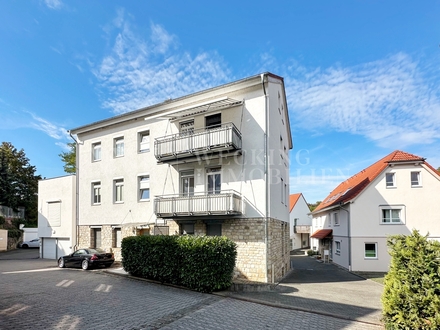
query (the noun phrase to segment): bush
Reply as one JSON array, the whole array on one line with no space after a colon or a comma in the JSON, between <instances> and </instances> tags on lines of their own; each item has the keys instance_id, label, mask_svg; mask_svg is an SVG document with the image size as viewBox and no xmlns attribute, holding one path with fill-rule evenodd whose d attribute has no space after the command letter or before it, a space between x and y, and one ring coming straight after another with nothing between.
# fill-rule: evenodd
<instances>
[{"instance_id":1,"label":"bush","mask_svg":"<svg viewBox=\"0 0 440 330\"><path fill-rule=\"evenodd\" d=\"M413 231L412 236L401 235L391 236L388 240L388 245L390 250L391 260L390 270L385 277L385 285L382 300L384 321L386 329L440 329L440 243L435 241L428 241L427 236L420 235L418 231Z\"/></svg>"},{"instance_id":2,"label":"bush","mask_svg":"<svg viewBox=\"0 0 440 330\"><path fill-rule=\"evenodd\" d=\"M236 256L236 244L225 237L191 236L135 236L123 238L121 247L122 261L123 268L132 275L178 285L182 285L194 290L202 292L210 292L225 289L231 285Z\"/></svg>"},{"instance_id":3,"label":"bush","mask_svg":"<svg viewBox=\"0 0 440 330\"><path fill-rule=\"evenodd\" d=\"M8 236L9 238L13 238L17 239L21 237L22 233L22 231L18 229L14 228L10 228L12 229L8 229Z\"/></svg>"},{"instance_id":4,"label":"bush","mask_svg":"<svg viewBox=\"0 0 440 330\"><path fill-rule=\"evenodd\" d=\"M308 256L312 256L318 253L316 252L315 251L310 249L311 250L307 250L307 254Z\"/></svg>"},{"instance_id":5,"label":"bush","mask_svg":"<svg viewBox=\"0 0 440 330\"><path fill-rule=\"evenodd\" d=\"M2 227L5 223L6 221L4 217L2 216L0 216L0 227Z\"/></svg>"}]
</instances>

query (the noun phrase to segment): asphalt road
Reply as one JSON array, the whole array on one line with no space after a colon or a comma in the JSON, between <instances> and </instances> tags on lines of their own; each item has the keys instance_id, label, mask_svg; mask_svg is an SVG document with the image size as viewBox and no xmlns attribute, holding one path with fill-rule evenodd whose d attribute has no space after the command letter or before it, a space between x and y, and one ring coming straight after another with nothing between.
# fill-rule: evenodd
<instances>
[{"instance_id":1,"label":"asphalt road","mask_svg":"<svg viewBox=\"0 0 440 330\"><path fill-rule=\"evenodd\" d=\"M317 314L272 307L260 304L181 289L109 274L101 270L85 271L78 269L58 269L55 261L29 258L9 257L2 253L0 257L0 329L58 329L65 330L90 329L221 329L378 329L378 327L363 323L345 320Z\"/></svg>"}]
</instances>

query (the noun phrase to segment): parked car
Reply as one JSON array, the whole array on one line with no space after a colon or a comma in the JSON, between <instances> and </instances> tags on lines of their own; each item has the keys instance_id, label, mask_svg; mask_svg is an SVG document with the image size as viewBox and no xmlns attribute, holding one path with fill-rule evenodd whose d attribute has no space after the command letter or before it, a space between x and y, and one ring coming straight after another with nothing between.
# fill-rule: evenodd
<instances>
[{"instance_id":1,"label":"parked car","mask_svg":"<svg viewBox=\"0 0 440 330\"><path fill-rule=\"evenodd\" d=\"M58 265L60 268L69 267L80 267L84 270L94 267L102 266L109 267L114 263L114 257L113 253L107 253L101 249L95 248L87 248L85 249L80 249L66 256L63 256L58 259Z\"/></svg>"},{"instance_id":2,"label":"parked car","mask_svg":"<svg viewBox=\"0 0 440 330\"><path fill-rule=\"evenodd\" d=\"M23 241L20 246L22 248L39 248L40 246L40 239L38 238L35 239L27 241Z\"/></svg>"}]
</instances>

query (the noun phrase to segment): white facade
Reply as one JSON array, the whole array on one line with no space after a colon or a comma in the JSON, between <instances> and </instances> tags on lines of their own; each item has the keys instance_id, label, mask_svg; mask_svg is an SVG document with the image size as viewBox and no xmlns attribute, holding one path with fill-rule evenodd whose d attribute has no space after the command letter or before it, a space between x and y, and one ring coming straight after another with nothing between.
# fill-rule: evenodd
<instances>
[{"instance_id":1,"label":"white facade","mask_svg":"<svg viewBox=\"0 0 440 330\"><path fill-rule=\"evenodd\" d=\"M136 234L152 234L159 228L170 234L182 234L188 230L200 234L209 234L211 230L219 234L228 230L226 224L241 219L272 219L287 224L289 220L288 192L289 188L289 162L288 155L292 145L286 98L282 78L266 73L118 116L72 130L78 139L77 160L77 171L79 186L79 212L80 244L100 245L117 253L120 237ZM268 260L272 258L266 250L266 280L268 270L273 268ZM287 261L287 247L280 258ZM270 234L266 223L265 238ZM284 272L289 268L282 261Z\"/></svg>"},{"instance_id":2,"label":"white facade","mask_svg":"<svg viewBox=\"0 0 440 330\"><path fill-rule=\"evenodd\" d=\"M41 240L40 251L40 257L48 259L57 259L61 256L69 254L74 250L76 242L76 175L70 175L69 176L40 180L38 188L38 236Z\"/></svg>"},{"instance_id":3,"label":"white facade","mask_svg":"<svg viewBox=\"0 0 440 330\"><path fill-rule=\"evenodd\" d=\"M312 223L312 217L308 214L310 214L310 209L303 195L301 194L290 195L290 226L291 250L306 248L310 246L310 234Z\"/></svg>"},{"instance_id":4,"label":"white facade","mask_svg":"<svg viewBox=\"0 0 440 330\"><path fill-rule=\"evenodd\" d=\"M440 205L437 200L438 192L440 188L440 174L422 159L410 161L392 161L354 198L337 206L330 207L314 213L313 226L312 232L321 229L332 229L331 255L335 263L353 271L373 271L384 272L389 269L390 259L387 248L387 236L399 234L410 234L415 228L423 235L429 234L429 238L440 240ZM319 244L317 239L311 245ZM337 224L335 224L335 213L337 218Z\"/></svg>"}]
</instances>

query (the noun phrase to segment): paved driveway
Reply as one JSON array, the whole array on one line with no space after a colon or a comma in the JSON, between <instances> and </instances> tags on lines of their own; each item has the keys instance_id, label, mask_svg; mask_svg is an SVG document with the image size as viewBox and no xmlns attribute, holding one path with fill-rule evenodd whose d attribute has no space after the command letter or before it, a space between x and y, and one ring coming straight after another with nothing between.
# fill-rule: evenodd
<instances>
[{"instance_id":1,"label":"paved driveway","mask_svg":"<svg viewBox=\"0 0 440 330\"><path fill-rule=\"evenodd\" d=\"M381 324L381 305L380 298L384 287L380 284L360 277L345 270L338 268L335 264L321 263L312 257L295 255L291 259L294 268L289 275L278 285L275 292L247 292L233 294L237 297L256 301L260 300L275 305L282 305L306 311L313 311L325 315L329 315L376 324Z\"/></svg>"},{"instance_id":2,"label":"paved driveway","mask_svg":"<svg viewBox=\"0 0 440 330\"><path fill-rule=\"evenodd\" d=\"M71 269L58 269L54 260L30 259L21 260L0 260L0 329L57 329L61 330L120 329L138 330L145 329L225 329L229 330L242 329L256 330L279 329L293 330L316 329L343 329L347 330L358 329L378 329L374 326L317 314L272 307L259 304L174 288L106 273L100 270L94 271L86 271Z\"/></svg>"}]
</instances>

